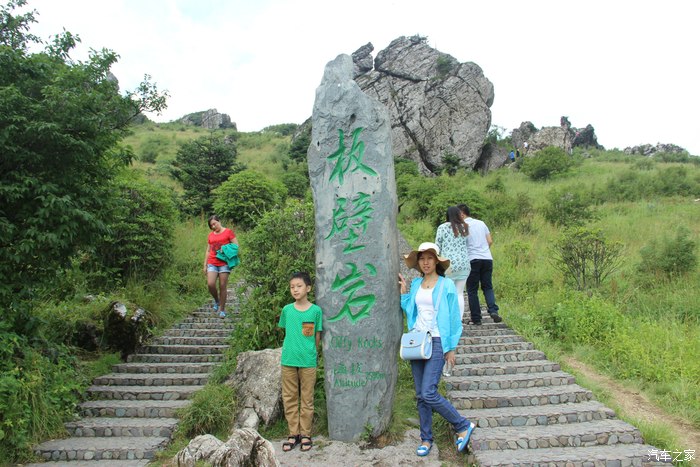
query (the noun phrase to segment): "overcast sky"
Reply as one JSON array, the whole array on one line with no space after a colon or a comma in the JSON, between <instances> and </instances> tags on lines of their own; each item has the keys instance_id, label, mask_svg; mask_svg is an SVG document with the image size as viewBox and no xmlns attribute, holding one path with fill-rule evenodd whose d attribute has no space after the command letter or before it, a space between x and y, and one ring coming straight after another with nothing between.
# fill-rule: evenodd
<instances>
[{"instance_id":1,"label":"overcast sky","mask_svg":"<svg viewBox=\"0 0 700 467\"><path fill-rule=\"evenodd\" d=\"M320 84L325 64L341 53L350 54L369 41L375 46L374 56L398 36L427 35L429 45L461 61L478 63L496 90L491 122L510 131L526 120L538 126L557 126L562 115L568 116L574 128L593 124L600 143L609 148L661 143L674 143L700 156L700 70L698 29L699 5L689 0L589 0L578 2L555 0L421 0L357 0L340 2L332 0L29 0L29 7L38 10L38 23L32 31L44 39L64 29L80 36L83 42L73 58L84 58L88 48L114 50L122 57L113 69L122 89L134 89L146 73L171 95L166 112L151 119L167 122L192 112L213 108L230 115L240 131L255 131L277 123L302 123L312 112L315 88Z\"/></svg>"}]
</instances>

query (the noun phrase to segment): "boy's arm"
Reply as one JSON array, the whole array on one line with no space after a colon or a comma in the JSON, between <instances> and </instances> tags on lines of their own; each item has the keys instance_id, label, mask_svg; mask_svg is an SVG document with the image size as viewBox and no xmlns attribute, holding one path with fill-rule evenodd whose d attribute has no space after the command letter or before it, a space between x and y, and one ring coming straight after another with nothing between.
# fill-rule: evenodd
<instances>
[{"instance_id":1,"label":"boy's arm","mask_svg":"<svg viewBox=\"0 0 700 467\"><path fill-rule=\"evenodd\" d=\"M316 344L317 348L320 348L321 336L321 332L319 331L317 332L316 333Z\"/></svg>"}]
</instances>

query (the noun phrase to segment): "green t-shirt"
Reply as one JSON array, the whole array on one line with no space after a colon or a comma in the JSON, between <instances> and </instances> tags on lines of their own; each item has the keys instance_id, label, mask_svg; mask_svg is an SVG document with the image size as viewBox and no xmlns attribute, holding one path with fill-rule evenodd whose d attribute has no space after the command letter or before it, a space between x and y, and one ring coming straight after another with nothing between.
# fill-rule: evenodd
<instances>
[{"instance_id":1,"label":"green t-shirt","mask_svg":"<svg viewBox=\"0 0 700 467\"><path fill-rule=\"evenodd\" d=\"M282 348L281 364L285 366L308 368L317 366L316 332L322 331L322 310L318 305L312 304L308 310L302 311L297 310L294 303L285 306L282 311L278 326L285 329L285 336Z\"/></svg>"}]
</instances>

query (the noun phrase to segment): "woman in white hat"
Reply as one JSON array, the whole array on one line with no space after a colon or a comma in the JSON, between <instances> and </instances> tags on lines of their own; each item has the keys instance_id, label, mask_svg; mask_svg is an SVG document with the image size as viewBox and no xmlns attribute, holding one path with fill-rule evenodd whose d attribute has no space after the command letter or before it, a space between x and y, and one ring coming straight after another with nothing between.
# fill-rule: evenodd
<instances>
[{"instance_id":1,"label":"woman in white hat","mask_svg":"<svg viewBox=\"0 0 700 467\"><path fill-rule=\"evenodd\" d=\"M440 249L435 243L426 242L404 257L406 265L419 271L422 276L413 280L409 291L404 276L398 275L401 288L401 306L406 315L408 328L423 331L430 331L432 336L432 357L427 360L411 360L420 424L421 445L415 450L418 456L428 456L433 444L432 421L432 412L436 411L452 424L458 438L456 444L459 451L464 450L476 425L459 414L452 404L437 391L445 362L453 366L455 362L455 350L462 333L462 324L455 285L449 278L444 277L451 260L439 256Z\"/></svg>"}]
</instances>

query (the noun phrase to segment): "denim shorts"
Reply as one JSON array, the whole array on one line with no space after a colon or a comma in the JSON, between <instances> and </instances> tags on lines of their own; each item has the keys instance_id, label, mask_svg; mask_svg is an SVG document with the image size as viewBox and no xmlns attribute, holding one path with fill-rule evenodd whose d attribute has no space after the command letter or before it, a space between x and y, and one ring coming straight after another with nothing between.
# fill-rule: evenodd
<instances>
[{"instance_id":1,"label":"denim shorts","mask_svg":"<svg viewBox=\"0 0 700 467\"><path fill-rule=\"evenodd\" d=\"M231 270L228 265L219 266L215 266L211 264L207 264L207 272L225 273L229 273L232 271Z\"/></svg>"}]
</instances>

